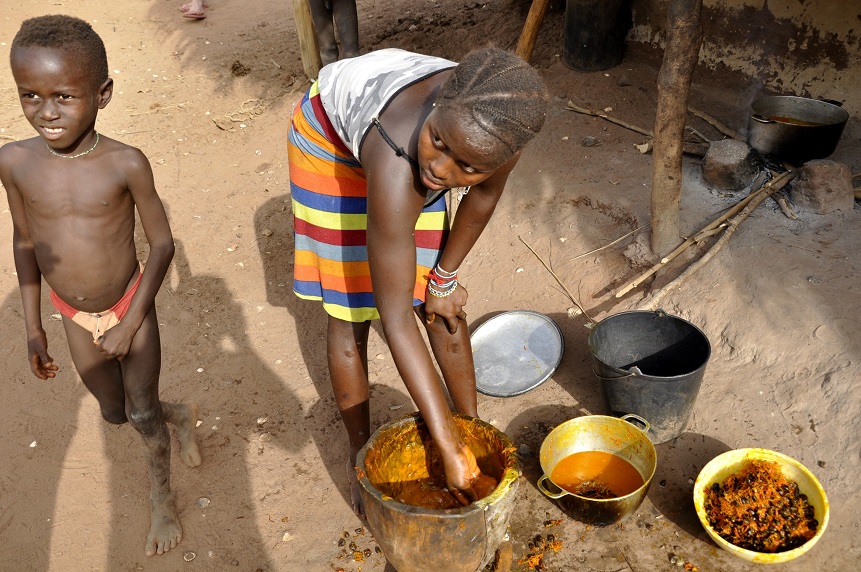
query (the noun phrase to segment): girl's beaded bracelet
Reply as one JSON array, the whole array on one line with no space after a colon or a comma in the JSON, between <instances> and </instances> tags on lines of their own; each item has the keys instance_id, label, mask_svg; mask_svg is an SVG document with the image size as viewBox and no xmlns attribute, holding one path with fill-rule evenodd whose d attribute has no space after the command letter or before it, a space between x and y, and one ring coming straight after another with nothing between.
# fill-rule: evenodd
<instances>
[{"instance_id":1,"label":"girl's beaded bracelet","mask_svg":"<svg viewBox=\"0 0 861 572\"><path fill-rule=\"evenodd\" d=\"M456 289L458 284L457 280L452 280L451 285L444 290L438 290L433 286L433 282L429 282L427 288L428 292L433 296L443 298L451 295Z\"/></svg>"}]
</instances>

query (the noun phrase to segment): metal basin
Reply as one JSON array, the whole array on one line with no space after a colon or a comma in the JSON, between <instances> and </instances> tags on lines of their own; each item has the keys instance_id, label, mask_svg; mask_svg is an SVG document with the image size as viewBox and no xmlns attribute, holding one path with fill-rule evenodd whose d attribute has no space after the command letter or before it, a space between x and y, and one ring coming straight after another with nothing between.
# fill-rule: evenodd
<instances>
[{"instance_id":1,"label":"metal basin","mask_svg":"<svg viewBox=\"0 0 861 572\"><path fill-rule=\"evenodd\" d=\"M622 418L594 415L571 419L557 426L543 441L539 456L541 466L544 473L537 483L538 488L547 496L557 501L565 513L577 520L597 526L606 526L624 520L633 514L645 498L656 470L657 458L654 446L644 431L627 420L638 421L648 430L648 422L634 415L627 415ZM573 453L597 451L614 454L629 462L640 474L643 480L642 486L625 496L606 499L598 499L577 495L559 487L550 477L559 462Z\"/></svg>"}]
</instances>

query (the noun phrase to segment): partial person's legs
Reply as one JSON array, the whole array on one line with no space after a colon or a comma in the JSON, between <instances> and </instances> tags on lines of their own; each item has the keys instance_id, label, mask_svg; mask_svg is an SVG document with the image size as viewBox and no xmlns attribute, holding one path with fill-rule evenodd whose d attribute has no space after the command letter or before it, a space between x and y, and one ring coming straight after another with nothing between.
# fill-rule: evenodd
<instances>
[{"instance_id":1,"label":"partial person's legs","mask_svg":"<svg viewBox=\"0 0 861 572\"><path fill-rule=\"evenodd\" d=\"M333 15L341 50L342 56L344 58L354 57L359 55L359 45L358 22L356 0L332 0L333 6Z\"/></svg>"},{"instance_id":2,"label":"partial person's legs","mask_svg":"<svg viewBox=\"0 0 861 572\"><path fill-rule=\"evenodd\" d=\"M149 310L143 323L134 338L128 355L121 363L126 398L125 407L130 424L138 431L143 439L148 459L148 468L151 481L151 527L146 541L145 552L147 556L164 553L175 547L182 539L182 528L176 513L174 496L170 486L170 459L171 447L169 433L165 420L166 416L158 395L158 390L161 356L160 340L155 309L153 305ZM172 407L168 407L170 416L176 419L180 416Z\"/></svg>"},{"instance_id":3,"label":"partial person's legs","mask_svg":"<svg viewBox=\"0 0 861 572\"><path fill-rule=\"evenodd\" d=\"M450 334L444 320L438 318L428 325L423 304L415 307L416 314L425 326L432 351L443 375L443 378L456 411L472 417L478 417L477 408L476 378L470 338L467 324L465 320L461 320L457 331L454 335Z\"/></svg>"},{"instance_id":4,"label":"partial person's legs","mask_svg":"<svg viewBox=\"0 0 861 572\"><path fill-rule=\"evenodd\" d=\"M367 348L367 343L371 322L352 323L329 316L327 332L327 353L330 376L336 402L348 435L350 450L350 457L348 461L348 474L350 478L351 501L354 512L362 513L361 501L358 485L353 468L358 453L370 437L369 391Z\"/></svg>"},{"instance_id":5,"label":"partial person's legs","mask_svg":"<svg viewBox=\"0 0 861 572\"><path fill-rule=\"evenodd\" d=\"M309 0L309 5L314 25L315 33L321 58L321 62L324 66L338 60L338 48L335 37L331 0Z\"/></svg>"},{"instance_id":6,"label":"partial person's legs","mask_svg":"<svg viewBox=\"0 0 861 572\"><path fill-rule=\"evenodd\" d=\"M204 9L209 7L207 3L203 0L192 0L189 2L181 5L180 9L185 17L201 19L205 17Z\"/></svg>"}]
</instances>

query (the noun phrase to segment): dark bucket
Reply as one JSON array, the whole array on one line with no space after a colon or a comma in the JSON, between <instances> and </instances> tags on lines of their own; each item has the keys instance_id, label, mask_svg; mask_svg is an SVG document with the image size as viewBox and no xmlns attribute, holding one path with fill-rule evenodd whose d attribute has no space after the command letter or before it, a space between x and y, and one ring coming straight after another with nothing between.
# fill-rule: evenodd
<instances>
[{"instance_id":1,"label":"dark bucket","mask_svg":"<svg viewBox=\"0 0 861 572\"><path fill-rule=\"evenodd\" d=\"M625 39L632 22L630 0L566 0L565 26L563 39L562 62L574 70L586 72L599 71L612 68L622 63L625 47Z\"/></svg>"},{"instance_id":2,"label":"dark bucket","mask_svg":"<svg viewBox=\"0 0 861 572\"><path fill-rule=\"evenodd\" d=\"M702 380L711 349L709 341L701 330L687 321L659 310L622 312L604 319L595 326L589 336L588 341L594 362L595 374L600 380L607 409L616 416L633 413L646 419L651 426L650 437L654 443L661 443L679 436L687 426Z\"/></svg>"}]
</instances>

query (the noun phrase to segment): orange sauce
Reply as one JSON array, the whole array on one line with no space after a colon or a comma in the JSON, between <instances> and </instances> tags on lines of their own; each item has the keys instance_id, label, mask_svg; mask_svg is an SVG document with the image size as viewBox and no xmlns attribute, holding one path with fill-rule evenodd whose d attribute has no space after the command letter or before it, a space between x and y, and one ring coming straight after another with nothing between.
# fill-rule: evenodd
<instances>
[{"instance_id":1,"label":"orange sauce","mask_svg":"<svg viewBox=\"0 0 861 572\"><path fill-rule=\"evenodd\" d=\"M826 124L818 122L813 122L786 116L769 116L768 118L773 121L790 124L802 126L819 126Z\"/></svg>"},{"instance_id":2,"label":"orange sauce","mask_svg":"<svg viewBox=\"0 0 861 572\"><path fill-rule=\"evenodd\" d=\"M394 499L409 505L439 510L461 508L461 504L449 491L440 479L428 478L400 483ZM498 483L493 477L483 474L471 485L478 501L494 491Z\"/></svg>"},{"instance_id":3,"label":"orange sauce","mask_svg":"<svg viewBox=\"0 0 861 572\"><path fill-rule=\"evenodd\" d=\"M637 468L623 458L613 454L601 451L585 451L572 454L562 459L554 468L550 476L553 483L569 492L583 496L593 496L582 492L583 484L588 484L590 489L609 489L615 497L625 496L637 490L645 483Z\"/></svg>"}]
</instances>

